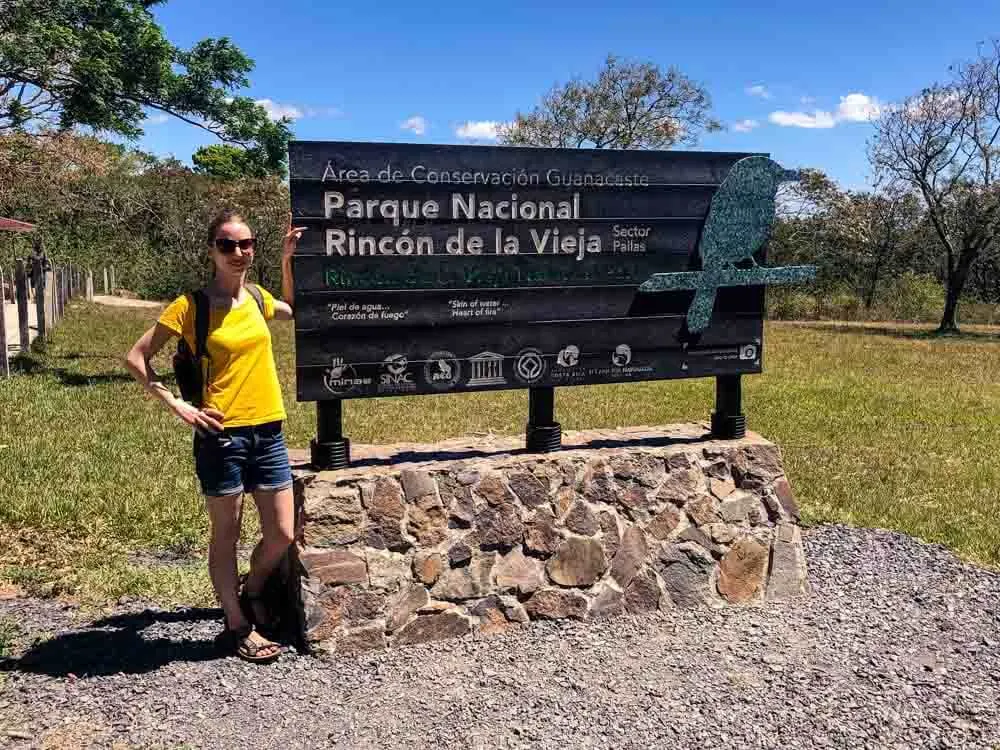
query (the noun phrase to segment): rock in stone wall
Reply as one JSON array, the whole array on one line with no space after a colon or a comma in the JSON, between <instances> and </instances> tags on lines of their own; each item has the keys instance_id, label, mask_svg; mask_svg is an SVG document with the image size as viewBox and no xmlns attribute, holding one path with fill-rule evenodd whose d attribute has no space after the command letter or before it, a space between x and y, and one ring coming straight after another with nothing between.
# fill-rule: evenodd
<instances>
[{"instance_id":1,"label":"rock in stone wall","mask_svg":"<svg viewBox=\"0 0 1000 750\"><path fill-rule=\"evenodd\" d=\"M300 533L296 552L305 640L318 652L345 652L422 642L475 632L491 634L534 619L589 619L679 607L744 605L800 595L808 591L796 503L776 446L753 434L740 441L712 441L697 427L567 433L562 451L545 455L516 452L517 440L488 446L453 441L433 446L388 446L366 449L381 459L370 466L334 472L295 471ZM355 447L355 460L367 450Z\"/></svg>"}]
</instances>

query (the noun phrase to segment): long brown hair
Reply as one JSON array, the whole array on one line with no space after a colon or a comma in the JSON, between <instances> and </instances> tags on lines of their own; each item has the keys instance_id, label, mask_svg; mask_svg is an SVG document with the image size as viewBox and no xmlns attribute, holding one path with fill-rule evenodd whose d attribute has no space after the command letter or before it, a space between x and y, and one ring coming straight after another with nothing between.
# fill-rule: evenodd
<instances>
[{"instance_id":1,"label":"long brown hair","mask_svg":"<svg viewBox=\"0 0 1000 750\"><path fill-rule=\"evenodd\" d=\"M207 244L214 245L217 233L221 226L231 222L243 223L247 223L241 214L235 210L231 209L226 209L219 212L211 222L208 227Z\"/></svg>"}]
</instances>

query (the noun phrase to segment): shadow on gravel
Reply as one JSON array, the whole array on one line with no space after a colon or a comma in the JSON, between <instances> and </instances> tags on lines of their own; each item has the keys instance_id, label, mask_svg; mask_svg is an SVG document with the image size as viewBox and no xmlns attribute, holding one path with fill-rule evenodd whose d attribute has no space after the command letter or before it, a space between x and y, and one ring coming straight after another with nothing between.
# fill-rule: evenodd
<instances>
[{"instance_id":1,"label":"shadow on gravel","mask_svg":"<svg viewBox=\"0 0 1000 750\"><path fill-rule=\"evenodd\" d=\"M142 612L118 615L95 621L89 628L62 634L31 647L18 659L0 660L0 672L28 672L63 678L71 674L79 678L123 673L145 673L176 661L206 661L224 656L213 640L174 639L162 636L145 637L141 631L155 624L200 622L206 620L221 621L221 610L213 608L194 608L168 612L147 610Z\"/></svg>"}]
</instances>

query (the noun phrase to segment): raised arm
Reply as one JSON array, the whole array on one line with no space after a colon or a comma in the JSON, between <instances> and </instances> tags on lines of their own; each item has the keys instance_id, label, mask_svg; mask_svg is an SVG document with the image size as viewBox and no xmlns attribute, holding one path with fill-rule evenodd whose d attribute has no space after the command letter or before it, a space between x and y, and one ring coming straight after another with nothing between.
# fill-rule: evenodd
<instances>
[{"instance_id":1,"label":"raised arm","mask_svg":"<svg viewBox=\"0 0 1000 750\"><path fill-rule=\"evenodd\" d=\"M289 212L288 228L283 240L281 264L282 274L282 301L275 301L275 318L281 320L292 319L294 315L294 293L293 258L299 238L306 229L305 227L293 227L291 222L292 216Z\"/></svg>"}]
</instances>

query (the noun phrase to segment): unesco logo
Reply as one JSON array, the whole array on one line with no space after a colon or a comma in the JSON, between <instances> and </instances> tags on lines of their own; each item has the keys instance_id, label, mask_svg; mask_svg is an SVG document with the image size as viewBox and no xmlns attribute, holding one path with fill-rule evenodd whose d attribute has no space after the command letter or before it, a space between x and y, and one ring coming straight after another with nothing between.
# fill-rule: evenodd
<instances>
[{"instance_id":1,"label":"unesco logo","mask_svg":"<svg viewBox=\"0 0 1000 750\"><path fill-rule=\"evenodd\" d=\"M534 383L542 379L546 371L546 365L543 354L538 349L532 348L526 348L519 353L515 365L515 373L522 382L529 384Z\"/></svg>"}]
</instances>

